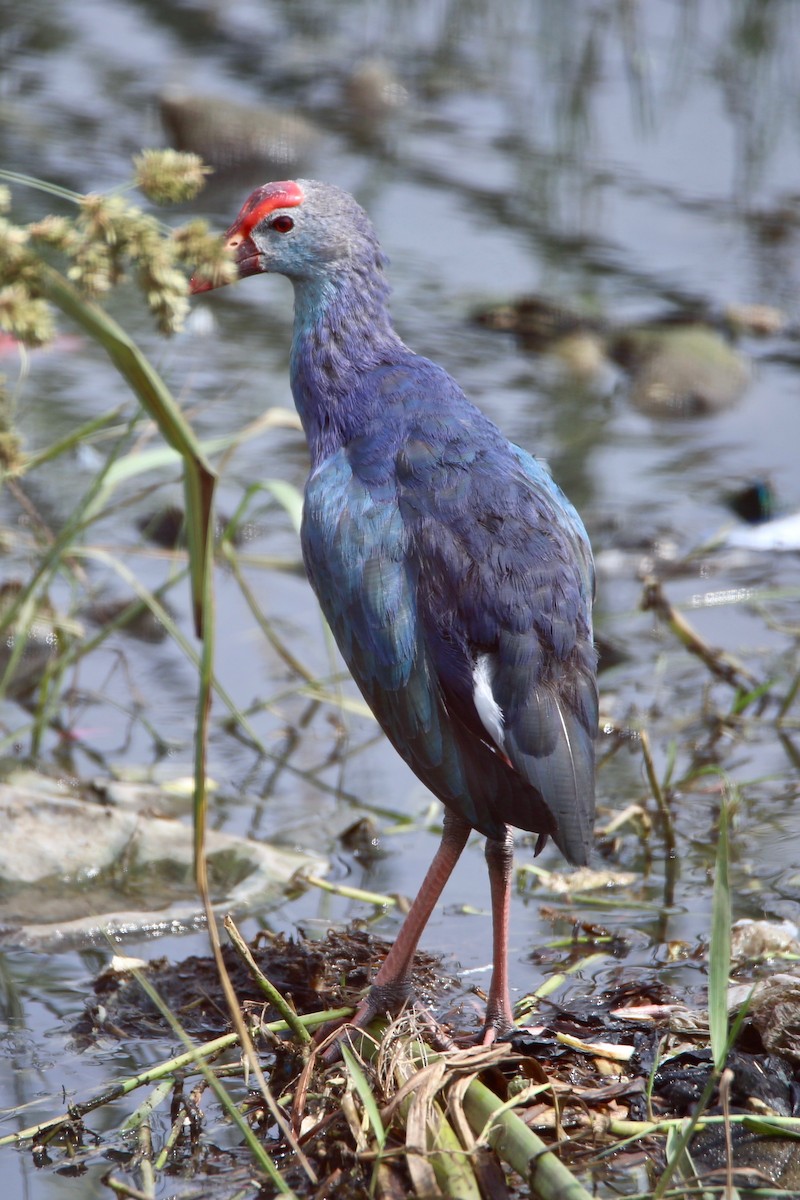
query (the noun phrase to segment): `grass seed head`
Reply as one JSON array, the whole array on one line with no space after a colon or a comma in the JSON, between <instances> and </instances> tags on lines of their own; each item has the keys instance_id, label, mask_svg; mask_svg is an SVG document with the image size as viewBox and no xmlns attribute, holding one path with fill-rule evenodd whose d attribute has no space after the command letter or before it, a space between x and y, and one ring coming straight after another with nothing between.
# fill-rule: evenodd
<instances>
[{"instance_id":1,"label":"grass seed head","mask_svg":"<svg viewBox=\"0 0 800 1200\"><path fill-rule=\"evenodd\" d=\"M198 155L167 149L157 150L149 149L134 158L135 179L137 187L154 203L162 205L185 202L194 198L205 184L205 178L211 171Z\"/></svg>"}]
</instances>

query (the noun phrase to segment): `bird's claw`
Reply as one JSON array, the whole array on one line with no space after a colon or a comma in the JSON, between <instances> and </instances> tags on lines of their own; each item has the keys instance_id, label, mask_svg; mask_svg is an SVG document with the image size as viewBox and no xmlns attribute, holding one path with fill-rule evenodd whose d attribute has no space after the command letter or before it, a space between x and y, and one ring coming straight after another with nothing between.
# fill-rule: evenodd
<instances>
[{"instance_id":1,"label":"bird's claw","mask_svg":"<svg viewBox=\"0 0 800 1200\"><path fill-rule=\"evenodd\" d=\"M351 1031L364 1030L375 1020L397 1017L406 1006L412 1006L420 1031L427 1033L434 1048L440 1053L453 1048L454 1044L449 1034L436 1019L432 1013L411 996L407 985L374 985L360 1003L352 1017L336 1025L332 1023L322 1028L315 1037L315 1041L325 1063L329 1065L341 1059L341 1043L346 1040Z\"/></svg>"},{"instance_id":2,"label":"bird's claw","mask_svg":"<svg viewBox=\"0 0 800 1200\"><path fill-rule=\"evenodd\" d=\"M330 1023L322 1027L315 1036L315 1042L322 1053L323 1061L328 1064L338 1061L341 1056L340 1042L353 1030L365 1030L375 1019L400 1010L409 998L409 988L407 984L393 983L388 985L373 984L367 993L358 1005L352 1017L336 1023Z\"/></svg>"}]
</instances>

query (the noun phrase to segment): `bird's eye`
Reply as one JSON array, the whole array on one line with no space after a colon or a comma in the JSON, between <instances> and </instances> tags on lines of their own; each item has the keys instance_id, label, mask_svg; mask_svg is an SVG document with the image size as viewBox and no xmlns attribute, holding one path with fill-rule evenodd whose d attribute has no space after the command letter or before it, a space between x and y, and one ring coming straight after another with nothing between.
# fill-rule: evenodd
<instances>
[{"instance_id":1,"label":"bird's eye","mask_svg":"<svg viewBox=\"0 0 800 1200\"><path fill-rule=\"evenodd\" d=\"M289 216L285 214L280 214L275 217L271 223L271 228L280 233L287 233L294 228L294 220Z\"/></svg>"}]
</instances>

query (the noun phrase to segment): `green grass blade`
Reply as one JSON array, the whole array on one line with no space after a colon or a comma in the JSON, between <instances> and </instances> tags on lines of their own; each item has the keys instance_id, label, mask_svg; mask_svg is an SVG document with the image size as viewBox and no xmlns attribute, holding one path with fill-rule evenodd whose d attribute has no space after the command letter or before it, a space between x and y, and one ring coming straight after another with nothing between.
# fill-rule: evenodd
<instances>
[{"instance_id":1,"label":"green grass blade","mask_svg":"<svg viewBox=\"0 0 800 1200\"><path fill-rule=\"evenodd\" d=\"M134 976L142 989L186 1047L187 1051L193 1056L193 1064L202 1074L227 1114L238 1128L256 1163L268 1176L279 1193L296 1200L296 1194L286 1182L272 1159L228 1092L204 1058L200 1047L196 1049L191 1039L143 972L133 971Z\"/></svg>"},{"instance_id":2,"label":"green grass blade","mask_svg":"<svg viewBox=\"0 0 800 1200\"><path fill-rule=\"evenodd\" d=\"M503 1102L480 1081L474 1080L466 1091L464 1098L464 1111L474 1132L479 1133L488 1127L488 1140L493 1149L527 1181L532 1193L543 1200L589 1200L589 1193L561 1160L525 1123L516 1113L504 1109Z\"/></svg>"},{"instance_id":3,"label":"green grass blade","mask_svg":"<svg viewBox=\"0 0 800 1200\"><path fill-rule=\"evenodd\" d=\"M203 636L205 587L204 582L211 545L212 503L216 477L201 448L165 383L123 328L99 307L87 300L57 271L48 267L41 267L43 288L48 298L77 323L103 347L142 405L157 424L166 441L180 454L183 460L186 497L187 537L189 547L195 627L198 636Z\"/></svg>"},{"instance_id":4,"label":"green grass blade","mask_svg":"<svg viewBox=\"0 0 800 1200\"><path fill-rule=\"evenodd\" d=\"M340 1045L342 1056L354 1087L360 1098L371 1127L379 1149L383 1149L386 1141L386 1132L374 1094L357 1058L343 1041Z\"/></svg>"},{"instance_id":5,"label":"green grass blade","mask_svg":"<svg viewBox=\"0 0 800 1200\"><path fill-rule=\"evenodd\" d=\"M262 489L271 493L288 514L297 533L299 533L302 518L303 498L302 493L290 483L280 480L273 479L264 481L261 485Z\"/></svg>"},{"instance_id":6,"label":"green grass blade","mask_svg":"<svg viewBox=\"0 0 800 1200\"><path fill-rule=\"evenodd\" d=\"M77 205L83 198L82 194L57 184L23 173L1 168L0 173L0 180L5 182L29 187L45 194L68 201Z\"/></svg>"},{"instance_id":7,"label":"green grass blade","mask_svg":"<svg viewBox=\"0 0 800 1200\"><path fill-rule=\"evenodd\" d=\"M97 433L121 418L123 406L119 405L112 409L92 419L44 449L26 457L22 474L27 474L50 461L54 460L89 440L93 434Z\"/></svg>"},{"instance_id":8,"label":"green grass blade","mask_svg":"<svg viewBox=\"0 0 800 1200\"><path fill-rule=\"evenodd\" d=\"M728 1009L727 1000L730 969L731 943L731 900L729 878L729 825L730 819L727 788L722 793L719 821L715 874L712 908L711 937L709 955L709 1020L712 1055L715 1069L720 1072L725 1064L728 1047Z\"/></svg>"},{"instance_id":9,"label":"green grass blade","mask_svg":"<svg viewBox=\"0 0 800 1200\"><path fill-rule=\"evenodd\" d=\"M113 448L101 471L92 479L86 492L78 502L61 529L41 556L27 583L13 600L5 606L0 621L0 635L14 634L16 640L9 660L0 680L0 696L4 695L5 690L12 678L24 649L28 631L36 613L36 596L45 591L51 580L62 567L67 557L75 557L75 538L86 522L96 496L103 486L105 475L122 450L122 440Z\"/></svg>"}]
</instances>

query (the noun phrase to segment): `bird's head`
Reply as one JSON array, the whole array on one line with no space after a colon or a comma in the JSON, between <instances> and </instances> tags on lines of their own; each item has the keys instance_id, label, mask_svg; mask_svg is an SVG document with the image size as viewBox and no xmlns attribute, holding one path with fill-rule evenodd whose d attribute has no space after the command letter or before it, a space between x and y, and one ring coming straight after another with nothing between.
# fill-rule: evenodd
<instances>
[{"instance_id":1,"label":"bird's head","mask_svg":"<svg viewBox=\"0 0 800 1200\"><path fill-rule=\"evenodd\" d=\"M240 279L259 273L281 273L294 281L331 278L349 269L382 269L383 258L369 219L350 194L332 185L308 180L270 182L256 189L248 198L225 236L227 246L234 253ZM217 285L196 274L189 285L193 294L210 290Z\"/></svg>"}]
</instances>

